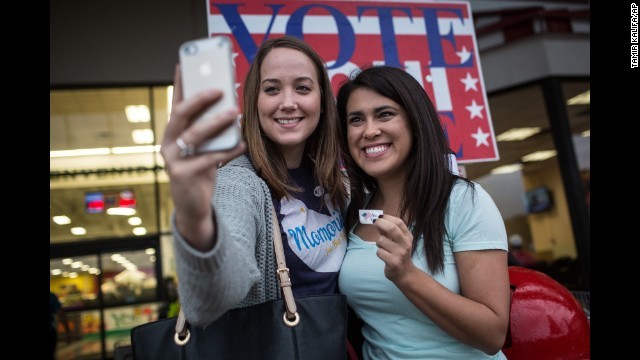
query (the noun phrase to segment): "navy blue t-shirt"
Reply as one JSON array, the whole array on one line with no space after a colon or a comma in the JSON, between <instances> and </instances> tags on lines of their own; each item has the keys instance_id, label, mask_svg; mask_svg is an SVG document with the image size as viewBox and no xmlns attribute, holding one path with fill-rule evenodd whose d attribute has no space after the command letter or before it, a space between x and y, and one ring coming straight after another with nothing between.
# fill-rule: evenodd
<instances>
[{"instance_id":1,"label":"navy blue t-shirt","mask_svg":"<svg viewBox=\"0 0 640 360\"><path fill-rule=\"evenodd\" d=\"M338 293L338 275L346 250L347 243L343 217L339 209L329 203L330 198L314 179L312 163L304 160L298 169L289 169L289 175L296 185L305 191L293 194L295 199L282 198L274 203L280 224L287 266L290 270L290 276L294 296L300 296Z\"/></svg>"}]
</instances>

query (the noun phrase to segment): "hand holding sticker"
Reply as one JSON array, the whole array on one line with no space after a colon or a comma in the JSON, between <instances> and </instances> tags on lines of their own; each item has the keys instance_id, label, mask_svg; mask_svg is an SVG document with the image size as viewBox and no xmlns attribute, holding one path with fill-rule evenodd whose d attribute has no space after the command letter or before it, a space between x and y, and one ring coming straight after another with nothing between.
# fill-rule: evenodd
<instances>
[{"instance_id":1,"label":"hand holding sticker","mask_svg":"<svg viewBox=\"0 0 640 360\"><path fill-rule=\"evenodd\" d=\"M359 212L359 219L360 223L365 224L373 224L373 221L379 217L379 216L384 214L382 210L360 209Z\"/></svg>"}]
</instances>

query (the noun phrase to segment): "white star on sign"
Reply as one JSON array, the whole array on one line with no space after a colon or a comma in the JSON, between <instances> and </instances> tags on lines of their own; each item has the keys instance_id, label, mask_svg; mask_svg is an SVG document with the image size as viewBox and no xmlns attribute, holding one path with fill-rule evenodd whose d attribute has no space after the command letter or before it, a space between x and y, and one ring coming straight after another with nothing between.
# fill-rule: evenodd
<instances>
[{"instance_id":1,"label":"white star on sign","mask_svg":"<svg viewBox=\"0 0 640 360\"><path fill-rule=\"evenodd\" d=\"M235 52L233 52L232 55L232 59L233 67L237 67L236 66L235 60L238 55L239 57L239 53Z\"/></svg>"},{"instance_id":2,"label":"white star on sign","mask_svg":"<svg viewBox=\"0 0 640 360\"><path fill-rule=\"evenodd\" d=\"M483 118L483 116L481 112L484 107L477 104L476 104L475 100L472 100L472 104L469 106L464 107L469 111L470 111L470 119L472 119L477 116L481 118Z\"/></svg>"},{"instance_id":3,"label":"white star on sign","mask_svg":"<svg viewBox=\"0 0 640 360\"><path fill-rule=\"evenodd\" d=\"M464 63L470 58L471 54L466 48L467 47L463 46L461 51L457 52L456 53L457 56L460 57L461 61L460 62L461 64Z\"/></svg>"},{"instance_id":4,"label":"white star on sign","mask_svg":"<svg viewBox=\"0 0 640 360\"><path fill-rule=\"evenodd\" d=\"M478 91L476 84L479 80L480 79L474 78L472 77L468 71L467 74L466 78L459 80L465 84L465 92L466 92L470 89L475 90L473 91Z\"/></svg>"},{"instance_id":5,"label":"white star on sign","mask_svg":"<svg viewBox=\"0 0 640 360\"><path fill-rule=\"evenodd\" d=\"M483 145L489 146L487 139L490 135L489 133L483 133L480 127L478 127L477 133L473 134L471 134L472 137L476 139L476 147L480 147L478 146Z\"/></svg>"}]
</instances>

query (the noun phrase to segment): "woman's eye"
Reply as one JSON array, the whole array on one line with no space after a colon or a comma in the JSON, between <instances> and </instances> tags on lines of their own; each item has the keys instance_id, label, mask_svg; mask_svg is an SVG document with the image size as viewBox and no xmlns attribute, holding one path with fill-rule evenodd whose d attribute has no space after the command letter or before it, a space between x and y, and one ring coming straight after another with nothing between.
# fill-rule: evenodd
<instances>
[{"instance_id":1,"label":"woman's eye","mask_svg":"<svg viewBox=\"0 0 640 360\"><path fill-rule=\"evenodd\" d=\"M264 92L269 94L270 93L274 93L278 91L278 89L274 86L269 86L264 88Z\"/></svg>"},{"instance_id":2,"label":"woman's eye","mask_svg":"<svg viewBox=\"0 0 640 360\"><path fill-rule=\"evenodd\" d=\"M395 115L391 112L386 111L379 114L380 119L381 118L389 118L394 116Z\"/></svg>"},{"instance_id":3,"label":"woman's eye","mask_svg":"<svg viewBox=\"0 0 640 360\"><path fill-rule=\"evenodd\" d=\"M306 85L301 85L297 87L297 90L303 92L309 92L311 91L311 87Z\"/></svg>"},{"instance_id":4,"label":"woman's eye","mask_svg":"<svg viewBox=\"0 0 640 360\"><path fill-rule=\"evenodd\" d=\"M348 123L353 125L357 125L361 123L362 121L362 119L358 117L352 117L348 119Z\"/></svg>"}]
</instances>

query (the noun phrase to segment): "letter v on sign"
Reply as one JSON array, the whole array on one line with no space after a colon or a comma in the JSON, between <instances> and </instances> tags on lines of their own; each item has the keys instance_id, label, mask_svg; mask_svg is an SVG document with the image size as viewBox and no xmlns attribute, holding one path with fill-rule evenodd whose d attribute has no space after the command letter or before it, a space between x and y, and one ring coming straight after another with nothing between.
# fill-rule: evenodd
<instances>
[{"instance_id":1,"label":"letter v on sign","mask_svg":"<svg viewBox=\"0 0 640 360\"><path fill-rule=\"evenodd\" d=\"M253 40L249 32L238 11L239 4L211 4L218 8L232 32L238 44L249 63L252 63L258 48L258 45ZM284 5L268 5L272 10L272 15L268 26L262 40L263 41L269 37L274 21L279 11Z\"/></svg>"}]
</instances>

